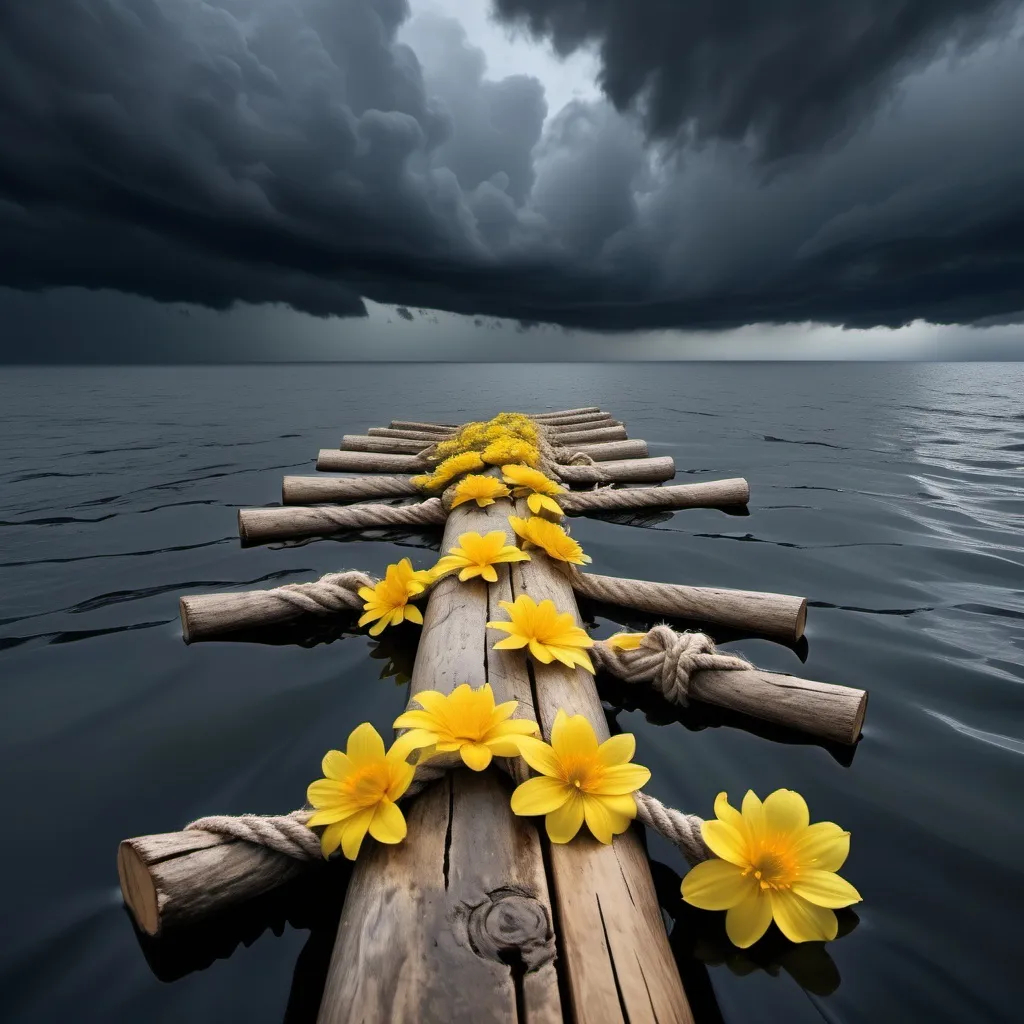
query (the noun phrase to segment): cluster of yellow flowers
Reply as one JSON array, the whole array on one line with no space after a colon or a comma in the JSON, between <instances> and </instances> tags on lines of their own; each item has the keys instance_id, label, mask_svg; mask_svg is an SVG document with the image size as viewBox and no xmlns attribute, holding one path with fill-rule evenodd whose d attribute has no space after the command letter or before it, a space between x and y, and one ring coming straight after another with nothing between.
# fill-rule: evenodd
<instances>
[{"instance_id":1,"label":"cluster of yellow flowers","mask_svg":"<svg viewBox=\"0 0 1024 1024\"><path fill-rule=\"evenodd\" d=\"M519 413L503 412L488 421L467 423L452 437L436 444L436 456L443 459L453 455L469 451L483 452L495 442L517 439L534 448L539 444L539 433L537 427L529 417Z\"/></svg>"},{"instance_id":2,"label":"cluster of yellow flowers","mask_svg":"<svg viewBox=\"0 0 1024 1024\"><path fill-rule=\"evenodd\" d=\"M648 768L633 763L635 737L624 733L600 742L586 717L558 711L547 744L533 719L515 718L518 701L495 704L492 687L461 685L448 695L430 690L415 694L416 707L396 718L392 727L407 730L386 750L380 734L367 722L351 732L345 752L330 750L322 761L324 777L309 785L306 798L315 811L306 824L324 828L320 843L325 858L340 848L346 858L355 860L367 832L381 843L394 844L404 840L408 827L397 802L412 784L415 768L409 757L417 751L420 763L440 753L458 753L463 764L475 771L484 771L495 757L521 757L538 774L519 785L511 795L511 809L519 816L544 816L547 836L558 845L573 840L585 823L593 836L605 845L627 829L637 813L635 793L651 779ZM806 801L796 792L779 788L762 802L749 790L737 811L722 792L715 801L716 818L702 823L702 836L715 857L694 867L682 881L682 898L701 909L726 911L726 931L732 943L744 949L759 940L774 919L784 936L795 942L832 940L838 932L834 910L861 901L859 892L837 874L848 854L850 834L831 822L810 823Z\"/></svg>"},{"instance_id":3,"label":"cluster of yellow flowers","mask_svg":"<svg viewBox=\"0 0 1024 1024\"><path fill-rule=\"evenodd\" d=\"M438 490L442 489L458 476L484 468L484 463L479 453L475 451L466 451L446 458L429 474L415 476L411 478L412 485L425 490Z\"/></svg>"}]
</instances>

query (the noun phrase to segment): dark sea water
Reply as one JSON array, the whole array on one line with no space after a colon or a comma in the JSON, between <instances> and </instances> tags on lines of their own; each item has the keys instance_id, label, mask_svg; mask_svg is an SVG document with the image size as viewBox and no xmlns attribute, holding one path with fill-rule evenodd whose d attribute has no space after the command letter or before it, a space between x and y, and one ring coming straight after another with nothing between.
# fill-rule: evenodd
<instances>
[{"instance_id":1,"label":"dark sea water","mask_svg":"<svg viewBox=\"0 0 1024 1024\"><path fill-rule=\"evenodd\" d=\"M1024 365L673 364L669 365L368 365L0 370L0 782L3 794L0 1019L11 1024L306 1021L336 898L312 903L312 932L270 920L204 954L198 939L174 954L140 945L120 901L114 855L122 837L173 830L205 813L280 812L299 806L324 754L365 718L384 732L407 698L380 648L364 636L315 647L181 643L178 595L304 580L345 567L376 572L405 554L420 568L433 563L438 536L429 534L241 550L236 534L235 509L278 502L282 474L312 471L317 449L394 418L447 420L598 404L616 414L655 454L675 457L680 483L741 475L751 482L749 517L693 509L635 524L578 518L572 528L603 574L805 595L810 603L806 647L742 639L727 645L765 668L871 690L865 734L852 758L811 743L786 742L708 714L608 708L618 727L638 734L638 760L654 771L649 791L675 806L710 817L715 793L790 787L806 794L813 820L834 820L852 831L852 853L843 871L866 899L842 920L847 933L825 947L766 942L746 954L722 946L721 916L682 910L677 891L683 861L659 838L649 844L677 952L704 1020L729 1022L1006 1022L1020 1020L1024 838Z\"/></svg>"}]
</instances>

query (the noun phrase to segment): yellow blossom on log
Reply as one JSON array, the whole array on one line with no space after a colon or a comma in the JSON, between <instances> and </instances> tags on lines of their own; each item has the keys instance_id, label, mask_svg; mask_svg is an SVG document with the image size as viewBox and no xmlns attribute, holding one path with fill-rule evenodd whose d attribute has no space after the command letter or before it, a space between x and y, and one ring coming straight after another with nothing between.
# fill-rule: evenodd
<instances>
[{"instance_id":1,"label":"yellow blossom on log","mask_svg":"<svg viewBox=\"0 0 1024 1024\"><path fill-rule=\"evenodd\" d=\"M746 793L739 812L729 804L726 792L720 793L715 802L716 819L703 822L702 837L717 858L696 865L682 881L683 900L705 910L726 910L726 929L729 939L740 948L749 947L765 933L773 918L784 935L793 942L826 941L837 937L837 920L833 910L861 901L859 892L836 873L848 856L850 834L831 822L809 823L809 811L804 798L792 790L778 789L761 802L751 790Z\"/></svg>"},{"instance_id":2,"label":"yellow blossom on log","mask_svg":"<svg viewBox=\"0 0 1024 1024\"><path fill-rule=\"evenodd\" d=\"M399 562L388 566L384 578L373 587L363 587L358 590L358 596L363 598L365 612L358 621L359 626L376 621L369 631L370 635L379 635L388 625L396 625L406 621L422 624L423 620L420 609L408 603L410 599L422 593L433 581L430 571L414 571L408 557Z\"/></svg>"},{"instance_id":3,"label":"yellow blossom on log","mask_svg":"<svg viewBox=\"0 0 1024 1024\"><path fill-rule=\"evenodd\" d=\"M406 751L432 746L436 753L458 751L464 763L474 771L483 771L490 763L493 756L514 757L519 755L519 743L523 737L537 735L538 728L535 722L524 719L511 719L519 704L514 700L495 705L492 688L487 684L475 689L463 683L449 695L429 690L416 693L413 698L423 710L408 710L393 722L396 729L406 728L410 730L395 743Z\"/></svg>"},{"instance_id":4,"label":"yellow blossom on log","mask_svg":"<svg viewBox=\"0 0 1024 1024\"><path fill-rule=\"evenodd\" d=\"M462 583L478 575L491 584L497 581L496 564L530 560L529 554L512 545L506 544L506 532L499 530L482 535L476 532L462 533L458 538L458 546L451 548L448 554L441 558L430 572L432 579L437 579L452 571L459 570L459 578Z\"/></svg>"},{"instance_id":5,"label":"yellow blossom on log","mask_svg":"<svg viewBox=\"0 0 1024 1024\"><path fill-rule=\"evenodd\" d=\"M643 632L629 633L624 632L615 634L602 641L605 645L622 650L637 650L641 645L642 641L646 638L647 634Z\"/></svg>"},{"instance_id":6,"label":"yellow blossom on log","mask_svg":"<svg viewBox=\"0 0 1024 1024\"><path fill-rule=\"evenodd\" d=\"M508 519L515 533L529 545L540 548L551 558L575 564L587 564L593 560L586 555L577 541L568 535L562 526L538 516L532 516L528 519L513 516Z\"/></svg>"},{"instance_id":7,"label":"yellow blossom on log","mask_svg":"<svg viewBox=\"0 0 1024 1024\"><path fill-rule=\"evenodd\" d=\"M534 445L522 439L510 435L506 435L489 443L481 454L483 461L488 464L497 466L513 463L521 463L535 467L540 460L540 452Z\"/></svg>"},{"instance_id":8,"label":"yellow blossom on log","mask_svg":"<svg viewBox=\"0 0 1024 1024\"><path fill-rule=\"evenodd\" d=\"M504 481L515 486L511 494L516 497L528 496L527 505L535 515L541 515L542 509L560 517L564 514L562 509L552 496L564 492L565 488L538 470L524 465L505 465L501 467Z\"/></svg>"},{"instance_id":9,"label":"yellow blossom on log","mask_svg":"<svg viewBox=\"0 0 1024 1024\"><path fill-rule=\"evenodd\" d=\"M410 479L413 485L421 489L432 490L437 490L442 488L459 475L484 468L484 464L479 453L471 451L454 455L441 462L430 474L415 476Z\"/></svg>"},{"instance_id":10,"label":"yellow blossom on log","mask_svg":"<svg viewBox=\"0 0 1024 1024\"><path fill-rule=\"evenodd\" d=\"M473 474L466 476L455 485L454 494L451 506L453 508L470 501L476 501L478 507L484 507L495 503L496 498L505 498L510 496L510 491L501 481L492 476Z\"/></svg>"},{"instance_id":11,"label":"yellow blossom on log","mask_svg":"<svg viewBox=\"0 0 1024 1024\"><path fill-rule=\"evenodd\" d=\"M513 602L503 601L498 604L510 617L510 621L493 621L487 623L487 627L507 632L509 636L493 645L494 650L527 648L532 656L545 665L557 660L568 667L579 666L594 674L594 667L584 648L593 646L594 640L575 622L571 612L559 613L551 599L544 599L538 604L528 595L522 594Z\"/></svg>"},{"instance_id":12,"label":"yellow blossom on log","mask_svg":"<svg viewBox=\"0 0 1024 1024\"><path fill-rule=\"evenodd\" d=\"M555 843L566 843L576 835L585 819L592 834L602 843L610 844L614 835L625 831L638 812L633 794L649 781L651 772L645 767L630 763L635 751L635 740L632 734L619 734L599 744L591 724L583 715L569 716L559 709L551 730L551 744L528 738L519 741L522 757L541 775L520 784L512 795L511 808L518 815L545 815L545 826L549 839Z\"/></svg>"},{"instance_id":13,"label":"yellow blossom on log","mask_svg":"<svg viewBox=\"0 0 1024 1024\"><path fill-rule=\"evenodd\" d=\"M370 723L363 723L350 733L345 754L333 749L323 757L322 768L326 777L309 784L306 800L316 809L307 823L310 827L326 825L320 841L323 854L326 858L340 846L345 857L354 861L367 832L380 842L390 844L401 842L407 831L405 819L396 802L407 790L413 779L414 767L406 762L404 753L395 745L386 753L381 737Z\"/></svg>"}]
</instances>

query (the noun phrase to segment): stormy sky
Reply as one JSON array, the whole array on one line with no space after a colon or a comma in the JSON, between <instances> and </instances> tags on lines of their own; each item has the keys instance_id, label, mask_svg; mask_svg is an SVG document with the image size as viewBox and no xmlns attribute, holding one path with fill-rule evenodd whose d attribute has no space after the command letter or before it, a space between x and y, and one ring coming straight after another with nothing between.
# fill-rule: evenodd
<instances>
[{"instance_id":1,"label":"stormy sky","mask_svg":"<svg viewBox=\"0 0 1024 1024\"><path fill-rule=\"evenodd\" d=\"M608 358L939 357L1024 358L1024 39L1024 0L492 0L50 0L0 5L0 360L129 360L525 357Z\"/></svg>"}]
</instances>

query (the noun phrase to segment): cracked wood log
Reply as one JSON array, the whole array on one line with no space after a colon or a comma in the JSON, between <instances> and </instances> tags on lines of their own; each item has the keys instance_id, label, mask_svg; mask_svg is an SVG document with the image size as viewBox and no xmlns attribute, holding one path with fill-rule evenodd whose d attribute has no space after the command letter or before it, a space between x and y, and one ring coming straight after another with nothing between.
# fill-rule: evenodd
<instances>
[{"instance_id":1,"label":"cracked wood log","mask_svg":"<svg viewBox=\"0 0 1024 1024\"><path fill-rule=\"evenodd\" d=\"M684 509L701 507L722 508L746 504L749 500L749 485L743 477L664 487L624 488L612 488L595 491L571 492L558 496L558 502L567 514L583 515L592 511L609 511L642 508Z\"/></svg>"},{"instance_id":2,"label":"cracked wood log","mask_svg":"<svg viewBox=\"0 0 1024 1024\"><path fill-rule=\"evenodd\" d=\"M243 509L238 510L239 535L243 546L248 546L318 536L327 536L347 529L367 529L403 526L418 527L442 525L448 518L439 498L429 498L421 502L402 506L372 504L339 506L291 506L279 508Z\"/></svg>"},{"instance_id":3,"label":"cracked wood log","mask_svg":"<svg viewBox=\"0 0 1024 1024\"><path fill-rule=\"evenodd\" d=\"M721 626L791 643L803 636L806 620L807 598L791 595L688 586L608 576L579 571L572 567L566 574L576 592L594 600L640 611L656 616L665 616Z\"/></svg>"},{"instance_id":4,"label":"cracked wood log","mask_svg":"<svg viewBox=\"0 0 1024 1024\"><path fill-rule=\"evenodd\" d=\"M571 444L560 449L556 447L556 453L559 459L568 462L571 457L577 453L583 453L596 462L601 462L632 459L642 459L647 457L648 449L646 441L639 439L592 444L588 443L580 444Z\"/></svg>"},{"instance_id":5,"label":"cracked wood log","mask_svg":"<svg viewBox=\"0 0 1024 1024\"><path fill-rule=\"evenodd\" d=\"M415 456L360 452L341 451L337 449L320 449L315 468L319 471L397 474L415 474L429 472L431 464Z\"/></svg>"},{"instance_id":6,"label":"cracked wood log","mask_svg":"<svg viewBox=\"0 0 1024 1024\"><path fill-rule=\"evenodd\" d=\"M571 996L573 1019L580 1024L694 1024L665 930L645 851L634 827L605 846L592 837L584 827L571 843L549 845L551 873L559 923L559 948ZM537 713L546 739L550 740L550 730L558 710L563 707L568 714L583 714L594 728L600 743L609 736L607 721L592 677L582 669L570 669L557 662L547 665L531 662ZM550 597L560 611L569 611L580 622L574 595L567 577L540 552L534 551L530 561L511 565L512 594L528 593L536 602ZM529 515L525 501L517 502L518 515Z\"/></svg>"},{"instance_id":7,"label":"cracked wood log","mask_svg":"<svg viewBox=\"0 0 1024 1024\"><path fill-rule=\"evenodd\" d=\"M627 440L627 433L625 427L621 426L601 426L592 428L582 427L578 430L568 431L550 431L548 435L551 442L560 446Z\"/></svg>"},{"instance_id":8,"label":"cracked wood log","mask_svg":"<svg viewBox=\"0 0 1024 1024\"><path fill-rule=\"evenodd\" d=\"M555 419L599 414L604 415L608 415L599 407L595 406L545 412L543 413L531 414L531 418L540 421L548 421Z\"/></svg>"},{"instance_id":9,"label":"cracked wood log","mask_svg":"<svg viewBox=\"0 0 1024 1024\"><path fill-rule=\"evenodd\" d=\"M587 486L597 484L620 483L657 483L672 479L675 475L675 466L672 457L628 459L605 462L598 465L561 465L557 467L557 474L563 483L573 486Z\"/></svg>"},{"instance_id":10,"label":"cracked wood log","mask_svg":"<svg viewBox=\"0 0 1024 1024\"><path fill-rule=\"evenodd\" d=\"M284 505L311 504L356 501L370 498L401 497L414 496L421 493L407 476L394 476L378 475L364 477L334 478L315 476L284 476L282 486L282 501Z\"/></svg>"},{"instance_id":11,"label":"cracked wood log","mask_svg":"<svg viewBox=\"0 0 1024 1024\"><path fill-rule=\"evenodd\" d=\"M368 841L354 868L338 930L318 1020L319 1024L389 1024L507 1022L554 1024L563 1020L556 970L553 919L537 824L511 814L509 782L494 768L478 774L460 768L425 791L407 806L408 836L400 845L386 846ZM497 701L519 699L518 717L534 717L528 673L495 668L485 624L497 611L497 597L481 579L461 583L453 576L437 582L429 597L411 683L412 694L427 688L449 692L462 682L491 684ZM443 548L455 546L459 534L472 529L483 533L504 527L509 504L502 502L487 509L456 507L449 519Z\"/></svg>"}]
</instances>

